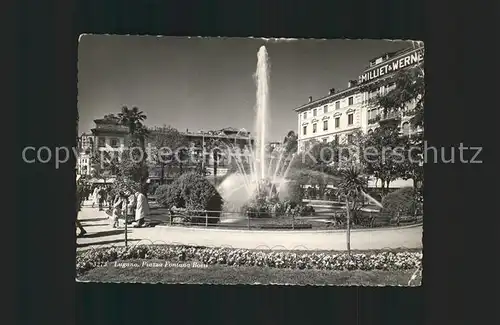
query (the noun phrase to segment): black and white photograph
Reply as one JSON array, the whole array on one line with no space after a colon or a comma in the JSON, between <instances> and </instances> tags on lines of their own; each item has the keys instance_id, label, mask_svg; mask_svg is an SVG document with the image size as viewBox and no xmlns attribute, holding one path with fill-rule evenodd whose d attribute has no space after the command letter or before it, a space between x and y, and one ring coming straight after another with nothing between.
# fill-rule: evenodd
<instances>
[{"instance_id":1,"label":"black and white photograph","mask_svg":"<svg viewBox=\"0 0 500 325\"><path fill-rule=\"evenodd\" d=\"M427 148L424 139L424 43L418 40L238 38L84 34L80 36L78 46L78 106L76 162L76 282L86 282L245 285L382 286L420 286L422 282L424 169Z\"/></svg>"}]
</instances>

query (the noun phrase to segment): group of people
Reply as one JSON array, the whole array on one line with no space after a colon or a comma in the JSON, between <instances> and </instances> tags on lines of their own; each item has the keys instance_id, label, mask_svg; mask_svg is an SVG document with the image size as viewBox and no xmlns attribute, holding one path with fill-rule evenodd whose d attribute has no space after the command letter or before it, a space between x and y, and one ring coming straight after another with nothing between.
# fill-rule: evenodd
<instances>
[{"instance_id":1,"label":"group of people","mask_svg":"<svg viewBox=\"0 0 500 325\"><path fill-rule=\"evenodd\" d=\"M113 228L119 228L119 219L124 218L126 222L134 227L142 227L145 223L145 218L149 212L149 206L148 201L145 195L139 191L133 193L130 191L124 191L114 195L112 194L111 187L97 186L92 190L88 185L80 184L79 183L77 193L77 211L80 211L83 201L91 199L93 208L97 204L100 212L104 210L104 205L107 204L111 211L112 223ZM76 226L79 228L80 232L78 236L81 237L85 235L86 231L78 220L76 220Z\"/></svg>"},{"instance_id":2,"label":"group of people","mask_svg":"<svg viewBox=\"0 0 500 325\"><path fill-rule=\"evenodd\" d=\"M111 202L111 187L98 186L93 189L91 200L92 198L92 207L95 207L95 205L98 205L99 209L99 211L102 211L106 202L108 203L108 207L110 206ZM87 198L88 200L88 196L87 194Z\"/></svg>"},{"instance_id":3,"label":"group of people","mask_svg":"<svg viewBox=\"0 0 500 325\"><path fill-rule=\"evenodd\" d=\"M133 195L130 191L127 191L118 193L115 197L112 204L112 210L113 228L119 228L119 218L124 217L127 223L131 223L133 227L142 227L145 223L145 218L149 212L149 206L148 201L145 195L137 190Z\"/></svg>"}]
</instances>

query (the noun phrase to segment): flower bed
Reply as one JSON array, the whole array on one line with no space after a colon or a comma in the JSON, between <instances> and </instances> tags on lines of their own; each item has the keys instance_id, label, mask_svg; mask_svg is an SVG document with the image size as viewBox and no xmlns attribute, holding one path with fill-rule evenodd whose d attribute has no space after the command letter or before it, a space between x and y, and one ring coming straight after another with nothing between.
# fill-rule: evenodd
<instances>
[{"instance_id":1,"label":"flower bed","mask_svg":"<svg viewBox=\"0 0 500 325\"><path fill-rule=\"evenodd\" d=\"M253 266L299 269L344 270L402 270L413 269L421 266L422 252L382 252L371 254L363 254L355 253L350 256L346 253L337 254L309 252L299 253L295 252L257 251L242 249L163 245L139 245L132 247L112 247L92 249L77 253L76 263L77 275L80 275L87 271L113 261L135 259L159 259L174 262L200 262L208 265Z\"/></svg>"}]
</instances>

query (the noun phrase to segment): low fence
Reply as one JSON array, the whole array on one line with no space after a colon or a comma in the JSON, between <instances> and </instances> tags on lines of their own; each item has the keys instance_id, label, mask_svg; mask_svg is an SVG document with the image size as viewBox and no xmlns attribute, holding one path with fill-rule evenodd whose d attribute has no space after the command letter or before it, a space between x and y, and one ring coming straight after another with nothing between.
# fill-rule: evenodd
<instances>
[{"instance_id":1,"label":"low fence","mask_svg":"<svg viewBox=\"0 0 500 325\"><path fill-rule=\"evenodd\" d=\"M304 229L323 228L327 229L336 228L346 228L346 214L342 211L324 211L302 216L286 215L260 214L255 212L243 214L239 211L182 210L171 210L164 208L159 207L152 208L148 219L152 224L178 225L204 227L206 228L210 227L244 229ZM353 223L354 229L359 228L372 228L391 225L395 226L406 225L423 221L421 216L417 215L411 216L394 216L373 212L363 212L362 217L357 218L359 224Z\"/></svg>"},{"instance_id":2,"label":"low fence","mask_svg":"<svg viewBox=\"0 0 500 325\"><path fill-rule=\"evenodd\" d=\"M146 223L141 227L149 227L158 225L204 227L256 230L272 230L339 229L343 229L347 228L346 221L346 215L344 211L334 210L326 210L302 216L286 215L283 216L268 214L251 213L243 214L239 211L219 211L201 210L169 209L162 207L153 207L150 208L150 213L146 218ZM421 215L407 216L394 216L373 212L365 212L363 218L363 223L355 224L350 225L352 229L362 229L389 226L400 226L413 224L422 222L423 218ZM123 220L126 218L122 217L120 218L126 225L124 242L126 246L128 245L127 230L133 220ZM111 212L107 206L103 206L104 209L110 216ZM88 207L92 206L87 204Z\"/></svg>"}]
</instances>

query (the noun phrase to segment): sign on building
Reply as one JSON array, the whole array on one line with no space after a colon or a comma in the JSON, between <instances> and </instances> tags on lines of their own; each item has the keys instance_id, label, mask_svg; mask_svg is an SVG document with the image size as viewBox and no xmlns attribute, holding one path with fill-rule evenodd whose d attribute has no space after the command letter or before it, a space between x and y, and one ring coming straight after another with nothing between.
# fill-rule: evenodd
<instances>
[{"instance_id":1,"label":"sign on building","mask_svg":"<svg viewBox=\"0 0 500 325\"><path fill-rule=\"evenodd\" d=\"M359 84L369 82L401 69L410 66L414 65L421 62L424 57L424 52L421 48L404 56L391 60L384 64L368 71L359 77Z\"/></svg>"}]
</instances>

